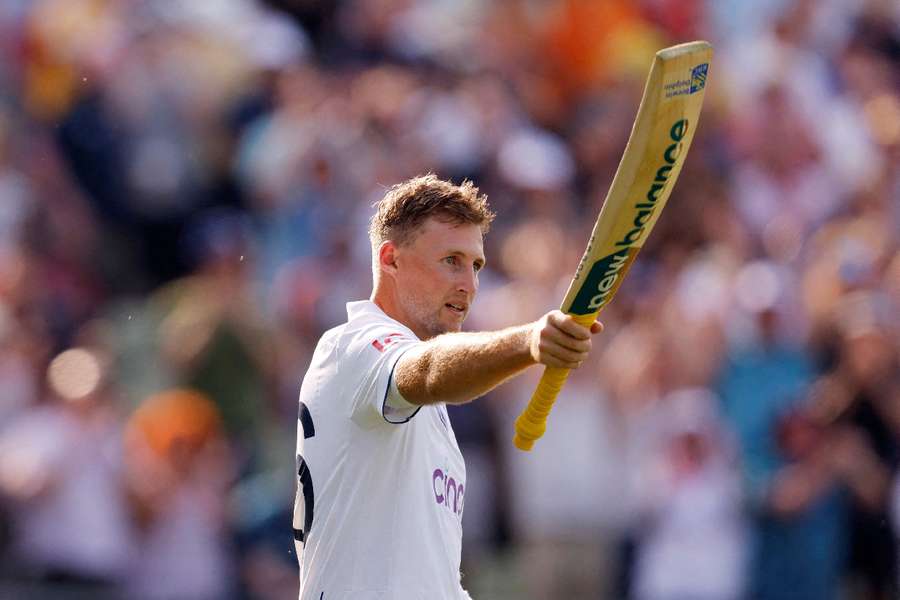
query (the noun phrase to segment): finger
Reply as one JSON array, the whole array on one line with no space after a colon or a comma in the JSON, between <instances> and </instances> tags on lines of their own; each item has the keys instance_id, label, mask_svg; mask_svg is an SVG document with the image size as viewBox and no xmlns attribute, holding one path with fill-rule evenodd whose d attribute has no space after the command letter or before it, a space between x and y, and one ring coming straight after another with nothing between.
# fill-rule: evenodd
<instances>
[{"instance_id":1,"label":"finger","mask_svg":"<svg viewBox=\"0 0 900 600\"><path fill-rule=\"evenodd\" d=\"M571 363L579 363L586 359L588 353L570 350L570 349L547 341L543 341L540 346L542 354L547 354L562 362Z\"/></svg>"},{"instance_id":2,"label":"finger","mask_svg":"<svg viewBox=\"0 0 900 600\"><path fill-rule=\"evenodd\" d=\"M569 335L565 332L557 328L550 327L544 333L544 338L550 342L561 347L565 348L574 352L585 353L589 352L592 346L592 342L590 338L581 339L577 339ZM589 331L585 327L585 332Z\"/></svg>"},{"instance_id":3,"label":"finger","mask_svg":"<svg viewBox=\"0 0 900 600\"><path fill-rule=\"evenodd\" d=\"M591 334L597 334L603 331L604 327L603 323L599 321L595 321L591 326L590 328Z\"/></svg>"},{"instance_id":4,"label":"finger","mask_svg":"<svg viewBox=\"0 0 900 600\"><path fill-rule=\"evenodd\" d=\"M578 323L571 315L567 315L559 311L554 311L551 315L551 323L568 335L576 339L584 340L590 338L590 332L588 328Z\"/></svg>"},{"instance_id":5,"label":"finger","mask_svg":"<svg viewBox=\"0 0 900 600\"><path fill-rule=\"evenodd\" d=\"M549 367L562 368L572 370L579 368L582 363L577 361L568 361L562 360L550 354L542 354L540 362L542 364Z\"/></svg>"}]
</instances>

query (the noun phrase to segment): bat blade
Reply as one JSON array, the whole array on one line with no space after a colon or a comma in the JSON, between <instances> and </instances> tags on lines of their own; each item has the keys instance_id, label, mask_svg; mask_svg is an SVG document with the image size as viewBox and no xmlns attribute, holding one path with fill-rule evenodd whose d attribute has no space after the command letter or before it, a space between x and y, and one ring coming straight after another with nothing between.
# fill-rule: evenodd
<instances>
[{"instance_id":1,"label":"bat blade","mask_svg":"<svg viewBox=\"0 0 900 600\"><path fill-rule=\"evenodd\" d=\"M656 54L628 143L592 233L586 250L561 307L562 312L579 315L596 314L614 297L628 269L656 223L669 197L680 172L695 132L704 96L707 73L713 50L707 42L693 42L661 50Z\"/></svg>"},{"instance_id":2,"label":"bat blade","mask_svg":"<svg viewBox=\"0 0 900 600\"><path fill-rule=\"evenodd\" d=\"M590 240L561 306L561 311L574 315L581 324L590 324L615 295L633 261L662 212L680 172L695 132L705 92L707 74L712 56L712 46L703 40L666 48L657 52L647 79L638 112L624 153L592 232ZM527 407L516 421L515 446L522 450L530 450L546 429L546 421L554 401L568 374L566 369L547 368Z\"/></svg>"}]
</instances>

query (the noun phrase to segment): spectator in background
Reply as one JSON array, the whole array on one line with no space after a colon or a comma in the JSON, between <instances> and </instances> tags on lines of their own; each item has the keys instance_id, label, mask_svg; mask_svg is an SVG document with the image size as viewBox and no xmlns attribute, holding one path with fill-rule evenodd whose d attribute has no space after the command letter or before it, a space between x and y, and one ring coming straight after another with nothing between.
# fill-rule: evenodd
<instances>
[{"instance_id":1,"label":"spectator in background","mask_svg":"<svg viewBox=\"0 0 900 600\"><path fill-rule=\"evenodd\" d=\"M603 363L626 427L620 443L627 449L627 526L622 567L627 585L621 594L630 598L741 598L746 580L747 539L739 473L732 431L721 417L718 399L709 388L724 343L719 318L728 302L729 261L725 252L697 256L673 279L656 283L636 311L658 305L651 318L644 318L619 332L606 350Z\"/></svg>"},{"instance_id":2,"label":"spectator in background","mask_svg":"<svg viewBox=\"0 0 900 600\"><path fill-rule=\"evenodd\" d=\"M0 433L0 497L10 503L14 538L10 559L17 565L18 575L53 584L20 592L29 597L54 597L75 589L94 598L115 598L125 581L130 561L136 557L135 534L128 511L122 460L121 428L107 376L106 358L94 348L80 347L64 351L52 361L47 372L47 398L23 409Z\"/></svg>"},{"instance_id":3,"label":"spectator in background","mask_svg":"<svg viewBox=\"0 0 900 600\"><path fill-rule=\"evenodd\" d=\"M235 592L235 572L228 546L228 527L226 518L227 490L233 475L233 466L224 437L221 418L214 404L205 396L193 390L174 389L149 397L130 418L126 434L126 461L129 487L140 534L139 554L130 566L127 588L129 597L144 600L218 600L232 597Z\"/></svg>"},{"instance_id":4,"label":"spectator in background","mask_svg":"<svg viewBox=\"0 0 900 600\"><path fill-rule=\"evenodd\" d=\"M849 581L854 597L878 600L895 599L897 592L897 542L889 527L890 486L897 473L900 462L900 445L896 431L892 426L895 398L892 380L900 370L897 346L890 342L889 334L896 318L882 296L867 293L855 293L846 296L839 306L836 317L841 337L835 369L828 376L828 384L836 389L829 408L834 419L831 454L832 467L851 493L849 517Z\"/></svg>"},{"instance_id":5,"label":"spectator in background","mask_svg":"<svg viewBox=\"0 0 900 600\"><path fill-rule=\"evenodd\" d=\"M900 546L900 474L895 470L893 478L889 501L890 521L892 527L894 538L894 543ZM890 384L890 390L887 396L890 400L888 405L889 411L889 422L893 433L896 439L900 439L900 377L895 375ZM895 569L900 570L900 564L895 562ZM900 586L900 581L896 581L895 585Z\"/></svg>"},{"instance_id":6,"label":"spectator in background","mask_svg":"<svg viewBox=\"0 0 900 600\"><path fill-rule=\"evenodd\" d=\"M272 407L268 402L268 376L272 361L264 320L256 306L257 301L250 277L253 269L254 251L248 217L240 212L221 210L200 214L188 231L182 246L194 267L190 275L174 280L156 290L147 303L161 317L155 342L178 384L200 391L216 404L224 429L244 466L251 470L271 426Z\"/></svg>"},{"instance_id":7,"label":"spectator in background","mask_svg":"<svg viewBox=\"0 0 900 600\"><path fill-rule=\"evenodd\" d=\"M638 600L737 600L743 596L746 564L746 535L742 510L742 493L740 476L728 435L717 413L718 400L707 389L679 389L664 397L654 416L658 419L652 448L633 472L634 484L633 499L638 543L632 596Z\"/></svg>"},{"instance_id":8,"label":"spectator in background","mask_svg":"<svg viewBox=\"0 0 900 600\"><path fill-rule=\"evenodd\" d=\"M510 446L501 448L506 478L509 482L509 512L515 537L520 546L519 563L521 597L536 600L558 596L580 600L608 596L615 567L611 540L622 503L611 500L606 506L598 506L598 500L608 488L616 485L619 472L609 458L621 456L615 431L616 422L608 406L596 373L600 354L596 353L577 371L573 372L557 399L546 431L531 453L523 453ZM513 422L521 407L519 399L531 397L541 373L533 373L511 382L501 398L505 398L502 422L508 431L513 431Z\"/></svg>"},{"instance_id":9,"label":"spectator in background","mask_svg":"<svg viewBox=\"0 0 900 600\"><path fill-rule=\"evenodd\" d=\"M752 489L755 503L752 507L755 531L754 561L750 570L751 594L764 600L838 598L841 587L841 578L846 560L848 533L846 524L847 500L834 471L830 468L827 448L828 432L810 412L808 407L798 402L795 406L785 409L772 425L774 431L769 435L776 440L778 451L778 464L763 484Z\"/></svg>"},{"instance_id":10,"label":"spectator in background","mask_svg":"<svg viewBox=\"0 0 900 600\"><path fill-rule=\"evenodd\" d=\"M785 317L791 307L789 282L779 277L772 263L757 263L743 269L743 276L736 279L737 299L749 316L750 335L739 338L742 345L729 348L718 376L717 387L723 403L723 412L737 435L751 513L751 526L753 549L749 573L750 595L765 600L835 598L843 561L842 549L846 536L842 522L843 500L825 471L824 458L819 451L822 436L800 407L813 377L812 358L800 339L786 335Z\"/></svg>"}]
</instances>

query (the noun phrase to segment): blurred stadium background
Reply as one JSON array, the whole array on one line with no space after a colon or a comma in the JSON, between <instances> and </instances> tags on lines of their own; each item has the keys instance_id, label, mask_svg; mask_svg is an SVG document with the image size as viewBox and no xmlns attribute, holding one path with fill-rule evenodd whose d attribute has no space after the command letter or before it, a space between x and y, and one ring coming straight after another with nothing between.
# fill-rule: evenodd
<instances>
[{"instance_id":1,"label":"blurred stadium background","mask_svg":"<svg viewBox=\"0 0 900 600\"><path fill-rule=\"evenodd\" d=\"M897 598L900 406L900 5L894 0L269 0L3 0L0 14L0 598L295 599L297 570L290 529L297 392L317 336L344 319L344 303L371 292L366 220L385 187L421 172L475 180L500 215L486 243L489 262L469 328L495 328L532 319L558 305L622 153L652 54L664 45L703 37L717 47L698 135L665 215L603 319L608 327L590 365L574 376L555 407L548 433L528 456L512 449L512 423L538 376L530 374L451 414L468 466L463 582L476 599L885 600Z\"/></svg>"}]
</instances>

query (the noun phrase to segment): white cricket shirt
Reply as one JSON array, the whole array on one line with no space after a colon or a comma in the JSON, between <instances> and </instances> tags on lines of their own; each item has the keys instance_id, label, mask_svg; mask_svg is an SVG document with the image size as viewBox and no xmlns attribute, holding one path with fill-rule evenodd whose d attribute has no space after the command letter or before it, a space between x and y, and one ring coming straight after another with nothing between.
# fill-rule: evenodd
<instances>
[{"instance_id":1,"label":"white cricket shirt","mask_svg":"<svg viewBox=\"0 0 900 600\"><path fill-rule=\"evenodd\" d=\"M347 303L348 322L326 332L319 341L301 387L297 445L298 489L294 512L295 543L300 565L300 600L468 600L460 582L461 520L465 495L465 465L444 405L414 406L402 398L390 378L400 355L420 341L409 328L387 316L373 301L362 301Z\"/></svg>"}]
</instances>

